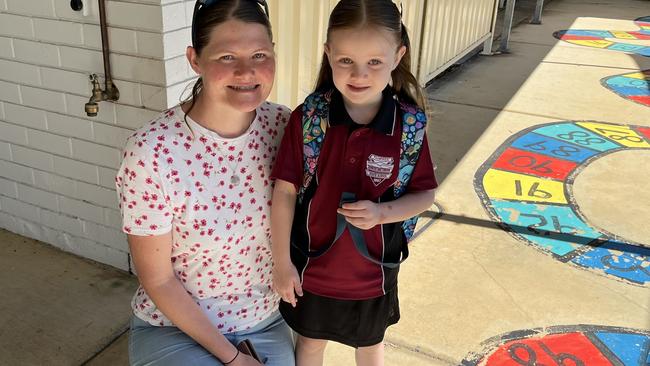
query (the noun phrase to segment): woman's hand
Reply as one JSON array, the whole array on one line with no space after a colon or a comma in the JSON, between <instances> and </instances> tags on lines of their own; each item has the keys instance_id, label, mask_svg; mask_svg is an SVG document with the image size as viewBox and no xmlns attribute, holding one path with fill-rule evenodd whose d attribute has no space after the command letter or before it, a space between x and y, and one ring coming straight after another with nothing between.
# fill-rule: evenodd
<instances>
[{"instance_id":1,"label":"woman's hand","mask_svg":"<svg viewBox=\"0 0 650 366\"><path fill-rule=\"evenodd\" d=\"M343 215L349 223L363 230L367 230L379 224L382 224L385 218L381 208L380 204L367 200L363 200L355 202L342 204L342 207L337 210L338 213Z\"/></svg>"},{"instance_id":2,"label":"woman's hand","mask_svg":"<svg viewBox=\"0 0 650 366\"><path fill-rule=\"evenodd\" d=\"M303 294L299 276L296 268L291 262L283 265L275 264L273 268L273 289L279 294L283 301L290 303L295 308L297 301L296 295L302 296Z\"/></svg>"}]
</instances>

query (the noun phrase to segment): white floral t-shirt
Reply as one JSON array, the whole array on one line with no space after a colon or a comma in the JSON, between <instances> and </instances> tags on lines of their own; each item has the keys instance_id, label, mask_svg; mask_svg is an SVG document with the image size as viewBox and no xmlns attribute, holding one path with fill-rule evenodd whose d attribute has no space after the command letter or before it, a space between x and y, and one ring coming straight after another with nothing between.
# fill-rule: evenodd
<instances>
[{"instance_id":1,"label":"white floral t-shirt","mask_svg":"<svg viewBox=\"0 0 650 366\"><path fill-rule=\"evenodd\" d=\"M272 189L270 173L281 138L290 113L286 107L266 102L256 109L257 115L247 132L236 138L224 138L187 118L188 124L183 119L184 113L179 106L164 112L149 124L139 129L127 140L122 163L115 180L123 218L123 229L126 234L144 236L172 233L172 251L170 259L176 276L214 324L225 333L248 329L263 320L276 310L279 298L272 290L272 263L270 243L270 209ZM133 298L132 305L135 315L153 325L165 326L173 325L156 307L141 286Z\"/></svg>"}]
</instances>

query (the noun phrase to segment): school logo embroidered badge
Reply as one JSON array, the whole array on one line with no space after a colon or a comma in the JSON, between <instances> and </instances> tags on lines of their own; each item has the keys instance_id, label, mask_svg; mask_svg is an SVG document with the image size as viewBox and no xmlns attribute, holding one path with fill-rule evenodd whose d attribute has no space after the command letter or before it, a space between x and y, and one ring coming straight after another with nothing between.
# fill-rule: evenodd
<instances>
[{"instance_id":1,"label":"school logo embroidered badge","mask_svg":"<svg viewBox=\"0 0 650 366\"><path fill-rule=\"evenodd\" d=\"M384 157L371 154L368 158L366 165L366 174L371 180L375 186L377 186L387 179L391 177L394 166L394 159L391 157Z\"/></svg>"}]
</instances>

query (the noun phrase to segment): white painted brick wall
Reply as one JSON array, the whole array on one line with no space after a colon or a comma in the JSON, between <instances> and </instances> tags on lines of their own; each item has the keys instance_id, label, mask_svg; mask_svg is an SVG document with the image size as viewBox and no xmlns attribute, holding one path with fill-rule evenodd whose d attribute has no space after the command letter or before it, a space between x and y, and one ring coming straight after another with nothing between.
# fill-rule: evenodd
<instances>
[{"instance_id":1,"label":"white painted brick wall","mask_svg":"<svg viewBox=\"0 0 650 366\"><path fill-rule=\"evenodd\" d=\"M31 168L0 159L0 172L2 172L2 177L8 179L18 182L32 184L34 180L33 176L33 172Z\"/></svg>"},{"instance_id":2,"label":"white painted brick wall","mask_svg":"<svg viewBox=\"0 0 650 366\"><path fill-rule=\"evenodd\" d=\"M1 178L0 179L0 195L1 195L13 198L17 198L17 186L16 182L9 180Z\"/></svg>"},{"instance_id":3,"label":"white painted brick wall","mask_svg":"<svg viewBox=\"0 0 650 366\"><path fill-rule=\"evenodd\" d=\"M12 124L7 123L0 121L0 131L2 131L2 134L0 134L0 140L26 145L27 143L27 129L23 127Z\"/></svg>"},{"instance_id":4,"label":"white painted brick wall","mask_svg":"<svg viewBox=\"0 0 650 366\"><path fill-rule=\"evenodd\" d=\"M59 66L61 61L59 54L59 47L54 45L40 42L30 41L18 39L14 39L14 49L15 59L36 65Z\"/></svg>"},{"instance_id":5,"label":"white painted brick wall","mask_svg":"<svg viewBox=\"0 0 650 366\"><path fill-rule=\"evenodd\" d=\"M3 211L10 213L15 216L29 220L37 222L40 220L40 215L38 207L27 203L26 202L13 199L6 197L0 197L0 204L3 208Z\"/></svg>"},{"instance_id":6,"label":"white painted brick wall","mask_svg":"<svg viewBox=\"0 0 650 366\"><path fill-rule=\"evenodd\" d=\"M53 2L50 0L39 0L35 1L15 0L6 0L7 5L9 10L15 13L33 16L53 17L55 15L54 10Z\"/></svg>"},{"instance_id":7,"label":"white painted brick wall","mask_svg":"<svg viewBox=\"0 0 650 366\"><path fill-rule=\"evenodd\" d=\"M11 147L12 157L13 161L19 164L32 167L40 170L52 172L54 169L54 162L52 154L35 150L17 145L13 144Z\"/></svg>"},{"instance_id":8,"label":"white painted brick wall","mask_svg":"<svg viewBox=\"0 0 650 366\"><path fill-rule=\"evenodd\" d=\"M15 103L21 103L20 90L19 85L13 83L7 82L0 80L0 100Z\"/></svg>"},{"instance_id":9,"label":"white painted brick wall","mask_svg":"<svg viewBox=\"0 0 650 366\"><path fill-rule=\"evenodd\" d=\"M44 19L33 19L35 40L36 39L41 42L67 44L79 46L84 45L84 37L82 29L82 24L67 21Z\"/></svg>"},{"instance_id":10,"label":"white painted brick wall","mask_svg":"<svg viewBox=\"0 0 650 366\"><path fill-rule=\"evenodd\" d=\"M108 29L113 78L121 94L117 103L100 102L98 117L88 117L83 109L91 94L90 73L98 73L103 88L104 72L97 1L83 2L89 10L89 16L70 10L69 0L0 0L0 227L41 240L68 251L124 269L129 269L128 249L121 225L114 182L125 140L137 128L156 116L160 111L177 104L180 93L195 76L185 61L185 50L189 42L193 0L107 0Z\"/></svg>"},{"instance_id":11,"label":"white painted brick wall","mask_svg":"<svg viewBox=\"0 0 650 366\"><path fill-rule=\"evenodd\" d=\"M114 167L119 165L120 159L120 151L117 149L96 144L97 143L87 142L82 140L72 139L72 155L74 159L87 162L106 167Z\"/></svg>"},{"instance_id":12,"label":"white painted brick wall","mask_svg":"<svg viewBox=\"0 0 650 366\"><path fill-rule=\"evenodd\" d=\"M14 55L13 48L13 40L10 38L4 37L0 37L0 57L9 59L15 57Z\"/></svg>"},{"instance_id":13,"label":"white painted brick wall","mask_svg":"<svg viewBox=\"0 0 650 366\"><path fill-rule=\"evenodd\" d=\"M5 108L5 121L27 127L38 129L46 129L46 121L45 112L41 110L10 103L6 103Z\"/></svg>"},{"instance_id":14,"label":"white painted brick wall","mask_svg":"<svg viewBox=\"0 0 650 366\"><path fill-rule=\"evenodd\" d=\"M29 146L35 149L41 150L62 156L71 156L71 142L70 138L64 137L41 131L28 129L27 131L28 139L28 146Z\"/></svg>"},{"instance_id":15,"label":"white painted brick wall","mask_svg":"<svg viewBox=\"0 0 650 366\"><path fill-rule=\"evenodd\" d=\"M0 13L0 31L3 36L26 38L33 38L33 30L32 19L28 17L21 16L10 14Z\"/></svg>"},{"instance_id":16,"label":"white painted brick wall","mask_svg":"<svg viewBox=\"0 0 650 366\"><path fill-rule=\"evenodd\" d=\"M59 175L73 179L94 184L98 183L98 175L97 166L66 158L55 156L54 159L54 164L55 170Z\"/></svg>"},{"instance_id":17,"label":"white painted brick wall","mask_svg":"<svg viewBox=\"0 0 650 366\"><path fill-rule=\"evenodd\" d=\"M11 146L10 144L4 142L0 142L0 159L6 160L10 160L12 159Z\"/></svg>"},{"instance_id":18,"label":"white painted brick wall","mask_svg":"<svg viewBox=\"0 0 650 366\"><path fill-rule=\"evenodd\" d=\"M56 113L48 112L46 113L47 123L47 129L53 133L61 135L65 135L90 140L93 138L93 123L87 120L73 117L67 115Z\"/></svg>"},{"instance_id":19,"label":"white painted brick wall","mask_svg":"<svg viewBox=\"0 0 650 366\"><path fill-rule=\"evenodd\" d=\"M65 113L66 109L65 97L63 93L33 87L21 86L21 92L23 104L29 106L55 112Z\"/></svg>"},{"instance_id":20,"label":"white painted brick wall","mask_svg":"<svg viewBox=\"0 0 650 366\"><path fill-rule=\"evenodd\" d=\"M0 59L0 77L1 79L18 83L23 83L29 85L41 85L41 80L38 66L31 65L16 61L11 61Z\"/></svg>"},{"instance_id":21,"label":"white painted brick wall","mask_svg":"<svg viewBox=\"0 0 650 366\"><path fill-rule=\"evenodd\" d=\"M24 202L30 203L33 205L48 209L55 212L59 210L58 200L56 195L46 191L38 189L33 188L25 185L19 184L18 187L18 199Z\"/></svg>"},{"instance_id":22,"label":"white painted brick wall","mask_svg":"<svg viewBox=\"0 0 650 366\"><path fill-rule=\"evenodd\" d=\"M89 76L85 73L75 72L53 68L45 67L40 67L40 71L42 86L50 90L60 91L70 93L81 95L87 93L90 87Z\"/></svg>"}]
</instances>

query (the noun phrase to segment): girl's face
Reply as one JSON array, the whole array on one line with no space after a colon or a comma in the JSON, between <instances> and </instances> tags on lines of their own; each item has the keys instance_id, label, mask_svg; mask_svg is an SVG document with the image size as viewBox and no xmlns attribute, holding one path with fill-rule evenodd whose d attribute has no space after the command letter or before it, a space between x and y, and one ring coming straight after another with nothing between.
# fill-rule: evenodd
<instances>
[{"instance_id":1,"label":"girl's face","mask_svg":"<svg viewBox=\"0 0 650 366\"><path fill-rule=\"evenodd\" d=\"M187 56L193 70L203 78L203 88L202 95L209 102L225 105L242 112L249 112L254 110L265 101L269 94L273 85L275 72L275 57L272 44L267 30L263 25L255 23L247 23L237 20L229 20L215 27L211 32L209 42L198 56L193 47L188 47Z\"/></svg>"},{"instance_id":2,"label":"girl's face","mask_svg":"<svg viewBox=\"0 0 650 366\"><path fill-rule=\"evenodd\" d=\"M332 31L325 49L333 74L333 80L336 87L342 94L348 103L359 105L367 105L375 103L381 100L383 90L389 83L391 79L391 73L398 65L406 51L406 47L399 45L390 31L384 29L371 27L363 27L352 29L340 29Z\"/></svg>"}]
</instances>

